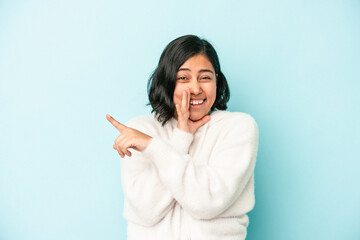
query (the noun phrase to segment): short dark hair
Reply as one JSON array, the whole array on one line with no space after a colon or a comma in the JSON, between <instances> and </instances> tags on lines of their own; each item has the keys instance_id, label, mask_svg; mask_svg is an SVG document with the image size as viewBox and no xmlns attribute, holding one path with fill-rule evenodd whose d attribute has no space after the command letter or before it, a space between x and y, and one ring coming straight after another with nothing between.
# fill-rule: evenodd
<instances>
[{"instance_id":1,"label":"short dark hair","mask_svg":"<svg viewBox=\"0 0 360 240\"><path fill-rule=\"evenodd\" d=\"M151 105L152 109L151 113L155 112L157 120L163 125L174 116L176 109L173 102L173 96L175 88L177 72L181 65L191 57L197 54L202 54L207 57L212 64L217 75L216 82L216 98L211 110L212 112L214 109L227 110L227 103L230 97L230 90L226 79L224 75L221 71L219 60L216 52L212 45L206 40L194 35L186 35L177 38L169 43L165 48L161 55L158 65L148 80L147 87L149 102L147 105Z\"/></svg>"}]
</instances>

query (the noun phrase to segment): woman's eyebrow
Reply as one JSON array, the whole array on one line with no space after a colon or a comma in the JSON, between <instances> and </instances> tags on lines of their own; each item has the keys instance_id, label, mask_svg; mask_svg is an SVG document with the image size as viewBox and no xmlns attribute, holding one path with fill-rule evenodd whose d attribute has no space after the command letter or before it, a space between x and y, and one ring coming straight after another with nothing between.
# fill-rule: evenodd
<instances>
[{"instance_id":1,"label":"woman's eyebrow","mask_svg":"<svg viewBox=\"0 0 360 240\"><path fill-rule=\"evenodd\" d=\"M213 71L209 69L203 69L199 70L199 73L204 72L208 72L213 73Z\"/></svg>"},{"instance_id":2,"label":"woman's eyebrow","mask_svg":"<svg viewBox=\"0 0 360 240\"><path fill-rule=\"evenodd\" d=\"M203 69L199 70L199 73L204 72L208 72L213 73L213 71L209 69ZM179 71L192 71L188 68L179 68L178 72Z\"/></svg>"},{"instance_id":3,"label":"woman's eyebrow","mask_svg":"<svg viewBox=\"0 0 360 240\"><path fill-rule=\"evenodd\" d=\"M178 72L179 71L192 71L188 68L179 68Z\"/></svg>"}]
</instances>

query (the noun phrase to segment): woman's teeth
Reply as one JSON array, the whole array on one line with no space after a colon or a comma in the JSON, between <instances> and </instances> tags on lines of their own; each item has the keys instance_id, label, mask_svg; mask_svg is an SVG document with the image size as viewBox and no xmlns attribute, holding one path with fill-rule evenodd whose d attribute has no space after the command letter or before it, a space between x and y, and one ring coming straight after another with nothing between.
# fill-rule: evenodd
<instances>
[{"instance_id":1,"label":"woman's teeth","mask_svg":"<svg viewBox=\"0 0 360 240\"><path fill-rule=\"evenodd\" d=\"M192 105L199 105L203 103L204 102L204 98L203 100L191 100L190 103Z\"/></svg>"}]
</instances>

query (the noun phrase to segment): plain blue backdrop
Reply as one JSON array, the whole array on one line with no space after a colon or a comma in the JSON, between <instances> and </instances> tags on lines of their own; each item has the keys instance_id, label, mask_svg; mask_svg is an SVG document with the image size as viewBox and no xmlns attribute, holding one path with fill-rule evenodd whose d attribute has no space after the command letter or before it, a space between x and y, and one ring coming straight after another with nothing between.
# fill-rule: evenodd
<instances>
[{"instance_id":1,"label":"plain blue backdrop","mask_svg":"<svg viewBox=\"0 0 360 240\"><path fill-rule=\"evenodd\" d=\"M31 240L126 239L126 221L123 217L123 197L120 178L120 156L111 148L118 132L105 118L107 112L123 123L136 116L148 114L146 83L167 43L183 34L196 34L209 40L218 52L224 73L229 81L231 92L229 110L250 113L259 125L260 141L255 173L256 205L250 216L247 240L360 239L360 160L359 156L360 90L360 2L355 0L299 1L276 0L234 1L165 1L65 0L61 1L33 0L0 0L0 240Z\"/></svg>"}]
</instances>

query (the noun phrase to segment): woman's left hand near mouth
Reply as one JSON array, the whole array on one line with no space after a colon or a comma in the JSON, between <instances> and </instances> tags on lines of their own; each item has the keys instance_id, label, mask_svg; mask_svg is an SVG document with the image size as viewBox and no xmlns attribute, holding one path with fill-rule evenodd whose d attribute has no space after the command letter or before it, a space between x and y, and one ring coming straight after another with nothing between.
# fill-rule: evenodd
<instances>
[{"instance_id":1,"label":"woman's left hand near mouth","mask_svg":"<svg viewBox=\"0 0 360 240\"><path fill-rule=\"evenodd\" d=\"M199 128L210 120L210 116L206 115L200 119L196 121L192 121L190 118L190 91L187 87L187 89L183 91L181 106L180 107L177 103L176 105L176 109L178 118L178 122L177 126L179 129L189 133L194 134L197 130Z\"/></svg>"},{"instance_id":2,"label":"woman's left hand near mouth","mask_svg":"<svg viewBox=\"0 0 360 240\"><path fill-rule=\"evenodd\" d=\"M142 132L124 125L115 120L113 117L108 114L107 113L106 117L109 122L116 128L118 129L121 134L116 138L115 143L113 146L114 149L117 150L121 157L124 158L126 154L127 156L131 157L131 153L128 148L132 148L138 151L144 151L147 147L151 141L152 137Z\"/></svg>"}]
</instances>

